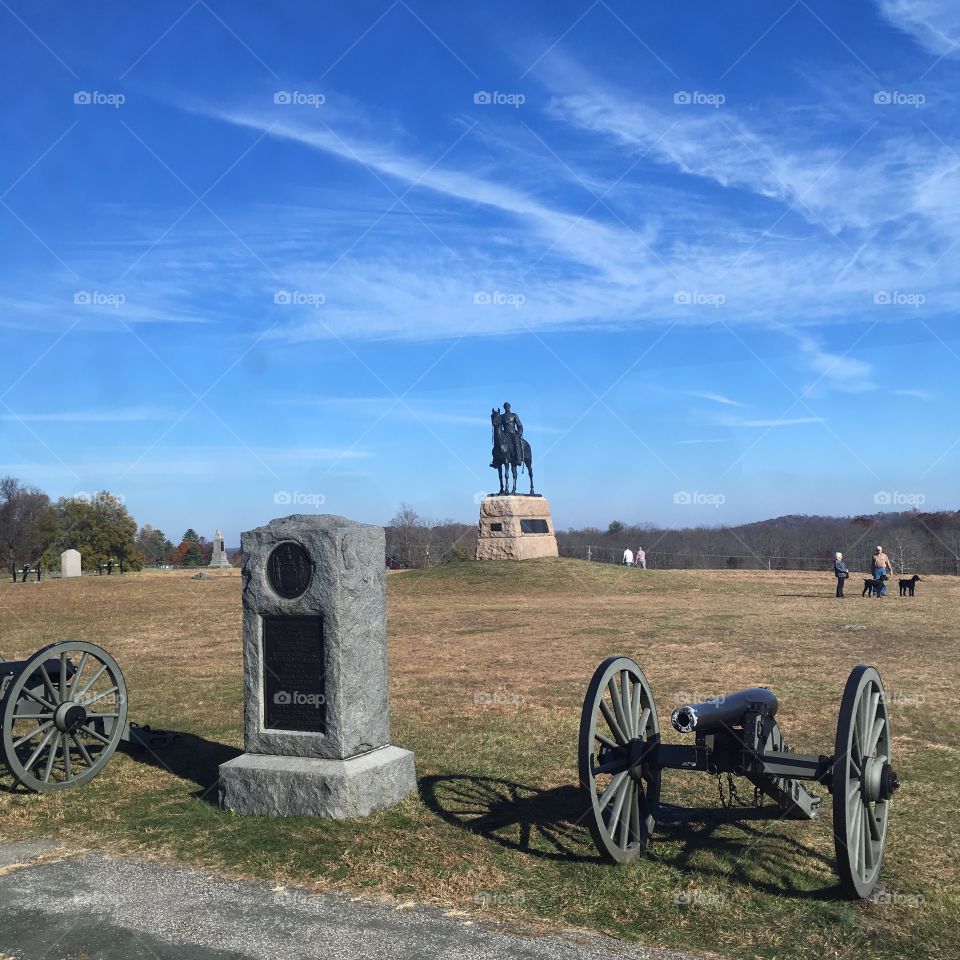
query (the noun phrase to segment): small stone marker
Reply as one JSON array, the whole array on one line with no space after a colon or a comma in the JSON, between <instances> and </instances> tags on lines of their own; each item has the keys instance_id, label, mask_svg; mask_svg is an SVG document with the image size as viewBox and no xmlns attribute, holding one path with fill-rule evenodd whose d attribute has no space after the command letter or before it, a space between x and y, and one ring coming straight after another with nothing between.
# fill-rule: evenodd
<instances>
[{"instance_id":1,"label":"small stone marker","mask_svg":"<svg viewBox=\"0 0 960 960\"><path fill-rule=\"evenodd\" d=\"M224 544L224 536L221 530L216 530L215 535L211 560L208 566L212 568L233 568L227 557Z\"/></svg>"},{"instance_id":2,"label":"small stone marker","mask_svg":"<svg viewBox=\"0 0 960 960\"><path fill-rule=\"evenodd\" d=\"M338 819L363 816L403 800L416 786L414 754L390 744L387 685L385 539L383 529L328 515L294 515L242 534L243 620L246 754L220 766L220 803L223 808L243 814L278 816L311 815Z\"/></svg>"},{"instance_id":3,"label":"small stone marker","mask_svg":"<svg viewBox=\"0 0 960 960\"><path fill-rule=\"evenodd\" d=\"M81 576L81 554L76 549L69 549L61 552L61 574L62 578L75 577Z\"/></svg>"}]
</instances>

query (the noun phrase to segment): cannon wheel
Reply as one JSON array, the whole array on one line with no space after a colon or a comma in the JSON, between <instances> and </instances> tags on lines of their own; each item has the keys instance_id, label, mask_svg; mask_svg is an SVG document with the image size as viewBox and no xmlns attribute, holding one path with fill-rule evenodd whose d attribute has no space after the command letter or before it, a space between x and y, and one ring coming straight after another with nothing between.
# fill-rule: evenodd
<instances>
[{"instance_id":1,"label":"cannon wheel","mask_svg":"<svg viewBox=\"0 0 960 960\"><path fill-rule=\"evenodd\" d=\"M96 776L111 758L124 732L127 710L127 692L122 672L111 656L97 645L80 641L62 641L44 648L24 663L0 702L0 754L11 774L20 785L34 792L45 793L81 785Z\"/></svg>"},{"instance_id":2,"label":"cannon wheel","mask_svg":"<svg viewBox=\"0 0 960 960\"><path fill-rule=\"evenodd\" d=\"M874 667L859 665L850 673L842 698L837 729L833 773L833 824L837 865L842 887L848 895L861 898L869 897L878 880L886 837L890 797L899 784L890 764L891 752L890 733L885 694L879 672Z\"/></svg>"},{"instance_id":3,"label":"cannon wheel","mask_svg":"<svg viewBox=\"0 0 960 960\"><path fill-rule=\"evenodd\" d=\"M659 744L659 725L652 693L644 674L633 660L623 657L610 657L597 668L590 683L582 711L579 741L579 774L581 789L589 805L588 824L598 851L606 859L620 863L634 861L648 847L655 825L660 789L660 770L649 761L649 750Z\"/></svg>"}]
</instances>

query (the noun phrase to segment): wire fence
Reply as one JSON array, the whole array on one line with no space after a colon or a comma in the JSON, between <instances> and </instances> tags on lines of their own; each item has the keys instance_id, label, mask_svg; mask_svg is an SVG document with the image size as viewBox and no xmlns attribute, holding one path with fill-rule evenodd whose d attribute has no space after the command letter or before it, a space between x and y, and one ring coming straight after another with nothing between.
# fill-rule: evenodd
<instances>
[{"instance_id":1,"label":"wire fence","mask_svg":"<svg viewBox=\"0 0 960 960\"><path fill-rule=\"evenodd\" d=\"M645 560L647 569L707 569L832 572L833 556L810 557L745 554L678 553L650 550L646 552ZM905 558L901 564L898 557L891 556L897 575L919 573L950 575L960 575L960 557L939 557L918 564ZM589 545L585 546L560 544L559 551L561 556L611 564L623 564L624 548ZM853 575L859 569L869 572L871 559L869 553L863 557L845 560Z\"/></svg>"}]
</instances>

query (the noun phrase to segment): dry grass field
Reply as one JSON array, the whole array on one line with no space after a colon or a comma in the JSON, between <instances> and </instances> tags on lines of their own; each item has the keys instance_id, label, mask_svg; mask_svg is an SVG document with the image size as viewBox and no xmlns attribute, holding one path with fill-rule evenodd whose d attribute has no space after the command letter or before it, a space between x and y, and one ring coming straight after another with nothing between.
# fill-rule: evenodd
<instances>
[{"instance_id":1,"label":"dry grass field","mask_svg":"<svg viewBox=\"0 0 960 960\"><path fill-rule=\"evenodd\" d=\"M62 637L100 642L119 660L128 681L131 718L182 733L177 746L159 755L118 754L100 777L80 790L44 797L15 794L0 780L0 835L17 838L55 835L76 846L104 848L309 886L433 903L487 917L596 929L649 944L690 948L730 958L954 958L960 955L958 876L960 776L959 579L926 577L913 598L861 599L853 577L846 601L835 600L829 574L642 571L561 559L523 563L467 563L389 576L389 634L394 742L416 751L421 791L398 808L359 822L247 819L216 809L216 767L241 749L240 577L232 570L202 582L176 571L0 586L0 653L9 660ZM838 896L828 794L819 822L781 821L773 810L703 815L659 827L652 855L626 868L600 863L581 821L584 810L575 789L577 728L584 691L596 665L611 652L630 655L645 669L666 727L670 710L683 700L755 685L772 685L781 701L779 720L792 747L809 753L831 753L841 692L848 673L860 661L878 666L890 694L895 765L904 785L894 801L884 871L886 902L849 903ZM717 807L717 783L706 775L665 772L663 801Z\"/></svg>"}]
</instances>

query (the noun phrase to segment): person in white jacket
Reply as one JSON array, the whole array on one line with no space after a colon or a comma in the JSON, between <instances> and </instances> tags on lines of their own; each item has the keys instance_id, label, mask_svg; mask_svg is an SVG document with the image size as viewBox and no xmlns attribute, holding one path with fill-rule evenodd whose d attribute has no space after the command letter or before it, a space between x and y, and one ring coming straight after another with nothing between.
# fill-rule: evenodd
<instances>
[{"instance_id":1,"label":"person in white jacket","mask_svg":"<svg viewBox=\"0 0 960 960\"><path fill-rule=\"evenodd\" d=\"M622 564L628 566L632 566L634 562L634 557L633 553L630 548L626 548L623 553Z\"/></svg>"}]
</instances>

